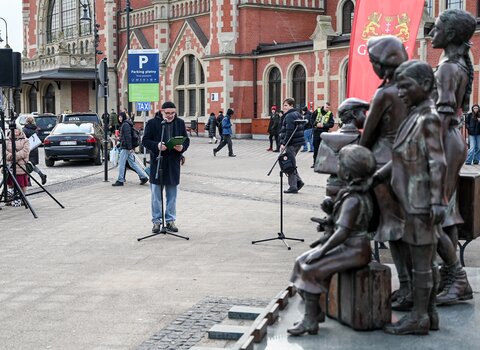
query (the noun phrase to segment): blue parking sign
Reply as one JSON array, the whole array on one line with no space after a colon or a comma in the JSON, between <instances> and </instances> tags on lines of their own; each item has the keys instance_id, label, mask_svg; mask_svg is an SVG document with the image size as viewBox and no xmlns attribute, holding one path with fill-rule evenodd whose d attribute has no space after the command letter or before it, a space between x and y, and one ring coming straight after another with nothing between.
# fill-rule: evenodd
<instances>
[{"instance_id":1,"label":"blue parking sign","mask_svg":"<svg viewBox=\"0 0 480 350\"><path fill-rule=\"evenodd\" d=\"M155 49L147 49L143 50L128 50L128 73L129 95L129 102L154 101L159 101L159 51Z\"/></svg>"}]
</instances>

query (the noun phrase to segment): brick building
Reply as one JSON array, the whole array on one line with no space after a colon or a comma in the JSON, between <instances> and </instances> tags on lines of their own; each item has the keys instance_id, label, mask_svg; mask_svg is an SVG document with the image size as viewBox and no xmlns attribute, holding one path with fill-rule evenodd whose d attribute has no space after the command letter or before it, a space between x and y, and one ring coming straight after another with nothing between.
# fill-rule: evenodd
<instances>
[{"instance_id":1,"label":"brick building","mask_svg":"<svg viewBox=\"0 0 480 350\"><path fill-rule=\"evenodd\" d=\"M24 25L23 80L21 103L21 112L54 112L95 110L95 56L93 22L81 21L85 8L89 17L94 15L99 26L99 48L103 52L96 56L97 62L103 57L107 58L109 67L110 93L108 108L121 109L127 106L127 39L131 49L158 49L160 53L160 101L172 100L177 104L179 115L188 121L196 118L202 124L210 113L235 108L234 131L237 137L248 137L265 132L270 105L280 106L283 99L292 95L301 107L311 102L315 108L328 100L335 110L345 97L349 43L355 0L130 0L130 38L127 37L126 0L22 0ZM447 8L463 8L478 16L480 9L480 1L452 0L427 0L414 54L435 66L441 54L440 50L432 50L427 34L437 14ZM479 102L478 76L480 51L480 35L476 32L471 54L475 69L475 77L472 101ZM103 103L100 98L98 111L103 111ZM158 109L160 103L156 102L153 108Z\"/></svg>"}]
</instances>

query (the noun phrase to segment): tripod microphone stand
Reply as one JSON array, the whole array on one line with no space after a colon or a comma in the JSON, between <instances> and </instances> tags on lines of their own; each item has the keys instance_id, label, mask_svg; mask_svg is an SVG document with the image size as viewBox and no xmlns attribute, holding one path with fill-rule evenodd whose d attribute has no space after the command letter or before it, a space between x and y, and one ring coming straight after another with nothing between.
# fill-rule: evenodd
<instances>
[{"instance_id":1,"label":"tripod microphone stand","mask_svg":"<svg viewBox=\"0 0 480 350\"><path fill-rule=\"evenodd\" d=\"M162 234L166 235L170 235L187 240L189 240L189 237L173 233L168 231L165 225L165 214L163 194L163 190L164 186L163 181L163 171L162 164L163 160L162 151L159 151L159 155L157 158L157 163L155 179L157 180L160 179L160 193L161 207L162 221L160 231L144 237L138 238L137 241L139 241ZM166 120L161 121L162 128L161 131L161 136L160 140L163 142Z\"/></svg>"},{"instance_id":2,"label":"tripod microphone stand","mask_svg":"<svg viewBox=\"0 0 480 350\"><path fill-rule=\"evenodd\" d=\"M286 240L290 240L304 242L304 239L286 237L283 231L283 172L281 168L279 173L280 179L280 230L277 234L277 237L269 238L260 240L252 241L252 244L269 241L277 240L281 240L289 251L292 248L287 244ZM280 153L269 172L268 171L267 176L270 176L273 170L279 161L279 160L286 152L287 147L296 131L297 131L298 127L303 122L297 122L295 128L290 137L286 142L284 150Z\"/></svg>"}]
</instances>

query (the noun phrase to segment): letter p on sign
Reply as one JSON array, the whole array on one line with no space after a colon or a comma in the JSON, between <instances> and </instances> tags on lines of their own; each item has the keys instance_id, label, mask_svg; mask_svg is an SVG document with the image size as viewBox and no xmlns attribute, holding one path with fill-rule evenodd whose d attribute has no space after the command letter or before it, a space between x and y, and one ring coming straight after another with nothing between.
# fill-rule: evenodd
<instances>
[{"instance_id":1,"label":"letter p on sign","mask_svg":"<svg viewBox=\"0 0 480 350\"><path fill-rule=\"evenodd\" d=\"M144 64L146 64L148 61L148 56L140 55L139 58L139 68L142 69Z\"/></svg>"}]
</instances>

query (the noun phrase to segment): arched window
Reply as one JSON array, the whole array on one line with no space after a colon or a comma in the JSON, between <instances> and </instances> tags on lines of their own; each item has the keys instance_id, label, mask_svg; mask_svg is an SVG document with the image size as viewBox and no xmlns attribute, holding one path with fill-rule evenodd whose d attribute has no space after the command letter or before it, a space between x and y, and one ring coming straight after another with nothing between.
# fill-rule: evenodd
<instances>
[{"instance_id":1,"label":"arched window","mask_svg":"<svg viewBox=\"0 0 480 350\"><path fill-rule=\"evenodd\" d=\"M354 11L354 5L352 1L348 0L343 4L342 11L342 34L347 34L351 33Z\"/></svg>"},{"instance_id":2,"label":"arched window","mask_svg":"<svg viewBox=\"0 0 480 350\"><path fill-rule=\"evenodd\" d=\"M28 98L29 108L29 112L36 112L38 111L37 106L37 90L35 86L32 86L29 92Z\"/></svg>"},{"instance_id":3,"label":"arched window","mask_svg":"<svg viewBox=\"0 0 480 350\"><path fill-rule=\"evenodd\" d=\"M281 76L280 72L278 68L274 67L271 70L268 76L268 110L271 106L276 105L279 109L281 105Z\"/></svg>"},{"instance_id":4,"label":"arched window","mask_svg":"<svg viewBox=\"0 0 480 350\"><path fill-rule=\"evenodd\" d=\"M44 98L44 113L51 113L55 114L55 90L52 84L51 84L47 87L46 92Z\"/></svg>"},{"instance_id":5,"label":"arched window","mask_svg":"<svg viewBox=\"0 0 480 350\"><path fill-rule=\"evenodd\" d=\"M175 90L176 94L176 99L178 110L178 114L181 116L205 116L205 78L202 66L199 60L194 55L188 55L183 57L183 59L179 64Z\"/></svg>"},{"instance_id":6,"label":"arched window","mask_svg":"<svg viewBox=\"0 0 480 350\"><path fill-rule=\"evenodd\" d=\"M306 105L306 75L304 67L302 65L298 65L293 69L292 80L292 95L296 102L296 108L300 108Z\"/></svg>"},{"instance_id":7,"label":"arched window","mask_svg":"<svg viewBox=\"0 0 480 350\"><path fill-rule=\"evenodd\" d=\"M78 0L50 0L47 12L47 42L52 43L62 34L65 39L73 38L77 35L91 35L91 21L80 21L80 19L83 15L83 8L82 3L87 4L87 13L92 19L91 11L90 0L82 0L82 2Z\"/></svg>"}]
</instances>

